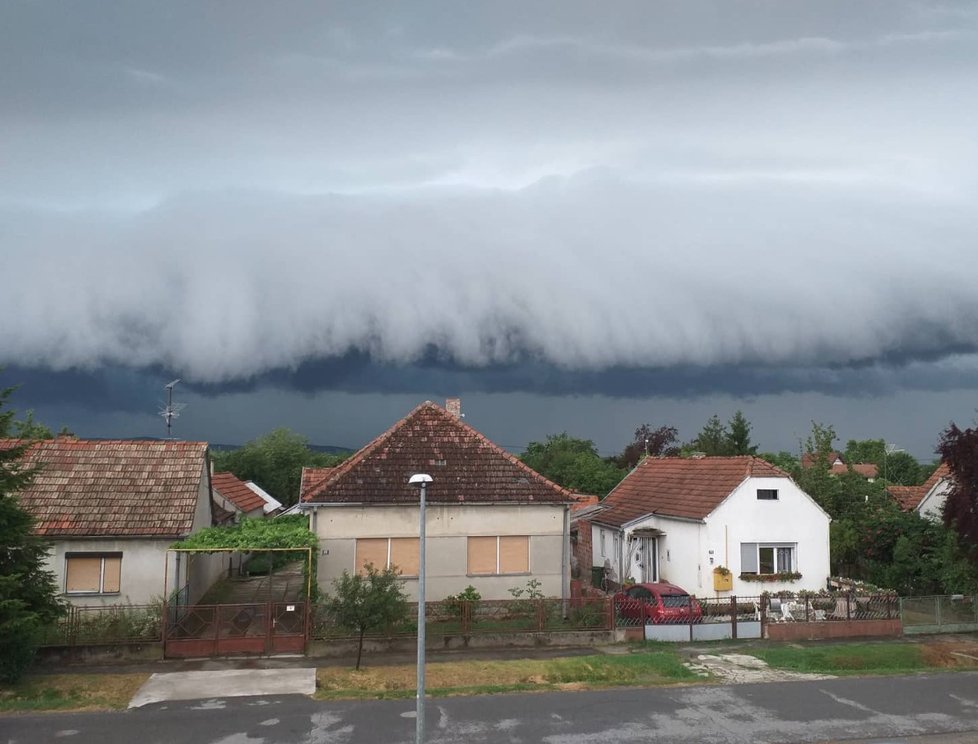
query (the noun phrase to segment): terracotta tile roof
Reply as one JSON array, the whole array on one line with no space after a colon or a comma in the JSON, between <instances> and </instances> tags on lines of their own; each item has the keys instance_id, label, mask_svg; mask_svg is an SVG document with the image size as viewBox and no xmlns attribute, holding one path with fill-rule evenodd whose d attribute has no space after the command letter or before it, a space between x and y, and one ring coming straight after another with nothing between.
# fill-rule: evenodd
<instances>
[{"instance_id":1,"label":"terracotta tile roof","mask_svg":"<svg viewBox=\"0 0 978 744\"><path fill-rule=\"evenodd\" d=\"M458 418L432 402L426 401L327 475L324 479L303 494L303 501L318 503L371 503L384 504L417 503L418 489L407 484L410 475L425 471L434 478L427 490L428 501L438 503L568 503L574 500L571 493L540 475Z\"/></svg>"},{"instance_id":2,"label":"terracotta tile roof","mask_svg":"<svg viewBox=\"0 0 978 744\"><path fill-rule=\"evenodd\" d=\"M801 466L804 468L812 467L816 462L816 458L814 454L806 452L801 455ZM844 463L844 459L841 454L835 451L828 451L826 459L828 464L831 466L838 461Z\"/></svg>"},{"instance_id":3,"label":"terracotta tile roof","mask_svg":"<svg viewBox=\"0 0 978 744\"><path fill-rule=\"evenodd\" d=\"M854 472L866 478L876 478L878 475L878 467L872 463L855 463L851 465ZM845 464L836 464L831 467L831 473L839 475L848 473L849 466Z\"/></svg>"},{"instance_id":4,"label":"terracotta tile roof","mask_svg":"<svg viewBox=\"0 0 978 744\"><path fill-rule=\"evenodd\" d=\"M264 507L265 501L242 481L229 472L216 473L211 476L212 489L218 493L244 514Z\"/></svg>"},{"instance_id":5,"label":"terracotta tile roof","mask_svg":"<svg viewBox=\"0 0 978 744\"><path fill-rule=\"evenodd\" d=\"M947 464L941 463L922 486L888 486L886 490L897 502L902 510L909 511L918 508L924 498L941 480L949 477L950 473Z\"/></svg>"},{"instance_id":6,"label":"terracotta tile roof","mask_svg":"<svg viewBox=\"0 0 978 744\"><path fill-rule=\"evenodd\" d=\"M335 469L335 467L303 467L301 472L300 487L300 501L305 501L308 493L323 483L326 479Z\"/></svg>"},{"instance_id":7,"label":"terracotta tile roof","mask_svg":"<svg viewBox=\"0 0 978 744\"><path fill-rule=\"evenodd\" d=\"M676 457L646 457L601 503L607 508L595 517L594 521L614 526L621 526L647 514L699 519L706 518L746 477L789 477L784 471L759 458L751 456L682 458Z\"/></svg>"},{"instance_id":8,"label":"terracotta tile roof","mask_svg":"<svg viewBox=\"0 0 978 744\"><path fill-rule=\"evenodd\" d=\"M51 537L60 536L179 537L191 534L202 480L206 478L207 444L202 442L111 440L86 440L69 437L32 442L23 458L24 464L42 466L31 486L18 494L19 502L36 520L36 533Z\"/></svg>"}]
</instances>

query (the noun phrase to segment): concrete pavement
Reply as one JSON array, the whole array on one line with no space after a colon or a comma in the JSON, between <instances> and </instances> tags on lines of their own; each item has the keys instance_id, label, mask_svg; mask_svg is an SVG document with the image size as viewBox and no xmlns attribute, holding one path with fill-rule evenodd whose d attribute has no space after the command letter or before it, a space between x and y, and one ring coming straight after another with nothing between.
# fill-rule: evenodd
<instances>
[{"instance_id":1,"label":"concrete pavement","mask_svg":"<svg viewBox=\"0 0 978 744\"><path fill-rule=\"evenodd\" d=\"M218 698L272 696L287 694L313 695L316 688L316 668L287 668L283 669L204 671L188 672L156 673L139 689L129 704L129 709L167 701L203 700Z\"/></svg>"}]
</instances>

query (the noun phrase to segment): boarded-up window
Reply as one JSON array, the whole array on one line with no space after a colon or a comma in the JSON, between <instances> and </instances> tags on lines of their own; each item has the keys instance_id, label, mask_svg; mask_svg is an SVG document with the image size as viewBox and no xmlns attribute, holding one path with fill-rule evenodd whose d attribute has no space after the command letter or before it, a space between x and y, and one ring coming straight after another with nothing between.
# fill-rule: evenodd
<instances>
[{"instance_id":1,"label":"boarded-up window","mask_svg":"<svg viewBox=\"0 0 978 744\"><path fill-rule=\"evenodd\" d=\"M359 574L365 574L364 565L371 564L380 571L388 567L388 558L389 538L366 538L356 540L356 569Z\"/></svg>"},{"instance_id":2,"label":"boarded-up window","mask_svg":"<svg viewBox=\"0 0 978 744\"><path fill-rule=\"evenodd\" d=\"M468 560L467 569L467 574L497 574L497 537L492 537L469 537L467 543Z\"/></svg>"},{"instance_id":3,"label":"boarded-up window","mask_svg":"<svg viewBox=\"0 0 978 744\"><path fill-rule=\"evenodd\" d=\"M529 572L529 541L527 536L504 536L499 538L499 574L525 573Z\"/></svg>"},{"instance_id":4,"label":"boarded-up window","mask_svg":"<svg viewBox=\"0 0 978 744\"><path fill-rule=\"evenodd\" d=\"M119 593L121 588L121 554L94 555L90 554L66 555L65 588L66 593Z\"/></svg>"},{"instance_id":5,"label":"boarded-up window","mask_svg":"<svg viewBox=\"0 0 978 744\"><path fill-rule=\"evenodd\" d=\"M390 538L390 564L398 568L402 576L417 576L419 571L419 538Z\"/></svg>"},{"instance_id":6,"label":"boarded-up window","mask_svg":"<svg viewBox=\"0 0 978 744\"><path fill-rule=\"evenodd\" d=\"M468 564L467 573L476 575L529 573L529 540L528 536L496 536L491 537L468 537Z\"/></svg>"}]
</instances>

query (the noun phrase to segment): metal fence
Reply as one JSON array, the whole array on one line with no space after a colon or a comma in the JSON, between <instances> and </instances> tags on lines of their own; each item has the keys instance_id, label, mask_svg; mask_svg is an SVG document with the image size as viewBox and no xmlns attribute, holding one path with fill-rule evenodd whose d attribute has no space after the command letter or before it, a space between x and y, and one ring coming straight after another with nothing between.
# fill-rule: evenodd
<instances>
[{"instance_id":1,"label":"metal fence","mask_svg":"<svg viewBox=\"0 0 978 744\"><path fill-rule=\"evenodd\" d=\"M161 642L162 605L119 605L100 607L69 607L67 614L46 629L41 646L52 646L106 645L145 642Z\"/></svg>"},{"instance_id":2,"label":"metal fence","mask_svg":"<svg viewBox=\"0 0 978 744\"><path fill-rule=\"evenodd\" d=\"M426 602L426 635L439 637L459 635L532 633L589 630L609 630L614 628L610 600L604 597L578 597L569 600L553 599L473 600ZM313 609L311 637L316 640L347 638L356 634L352 629L340 626L325 605L320 604ZM417 632L417 603L411 603L405 621L392 626L371 629L364 635L371 637L414 636Z\"/></svg>"},{"instance_id":3,"label":"metal fence","mask_svg":"<svg viewBox=\"0 0 978 744\"><path fill-rule=\"evenodd\" d=\"M978 598L966 595L945 595L943 596L909 597L899 599L901 621L905 633L928 633L978 631Z\"/></svg>"}]
</instances>

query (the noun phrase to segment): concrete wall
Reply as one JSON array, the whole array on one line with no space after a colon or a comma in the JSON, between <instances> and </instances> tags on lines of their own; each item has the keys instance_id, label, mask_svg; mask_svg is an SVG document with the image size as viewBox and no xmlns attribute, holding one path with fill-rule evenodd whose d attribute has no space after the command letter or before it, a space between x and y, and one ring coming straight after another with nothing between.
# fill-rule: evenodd
<instances>
[{"instance_id":1,"label":"concrete wall","mask_svg":"<svg viewBox=\"0 0 978 744\"><path fill-rule=\"evenodd\" d=\"M540 590L547 596L569 596L569 566L564 570L564 505L443 505L437 504L426 508L426 594L429 600L437 600L464 590L469 585L474 585L485 599L512 599L509 588L525 586L529 579L541 581ZM320 540L318 575L319 587L326 592L331 592L333 581L345 571L355 571L356 539L376 537L414 537L418 535L419 511L417 507L395 506L327 505L317 507L312 525ZM527 535L529 539L529 573L495 576L467 575L467 536ZM405 578L405 590L411 600L417 600L417 579ZM565 574L568 578L568 586L562 582Z\"/></svg>"},{"instance_id":2,"label":"concrete wall","mask_svg":"<svg viewBox=\"0 0 978 744\"><path fill-rule=\"evenodd\" d=\"M818 640L832 638L875 637L901 637L903 630L899 619L880 619L874 620L775 623L765 624L766 637L771 640L787 641L804 640Z\"/></svg>"}]
</instances>

